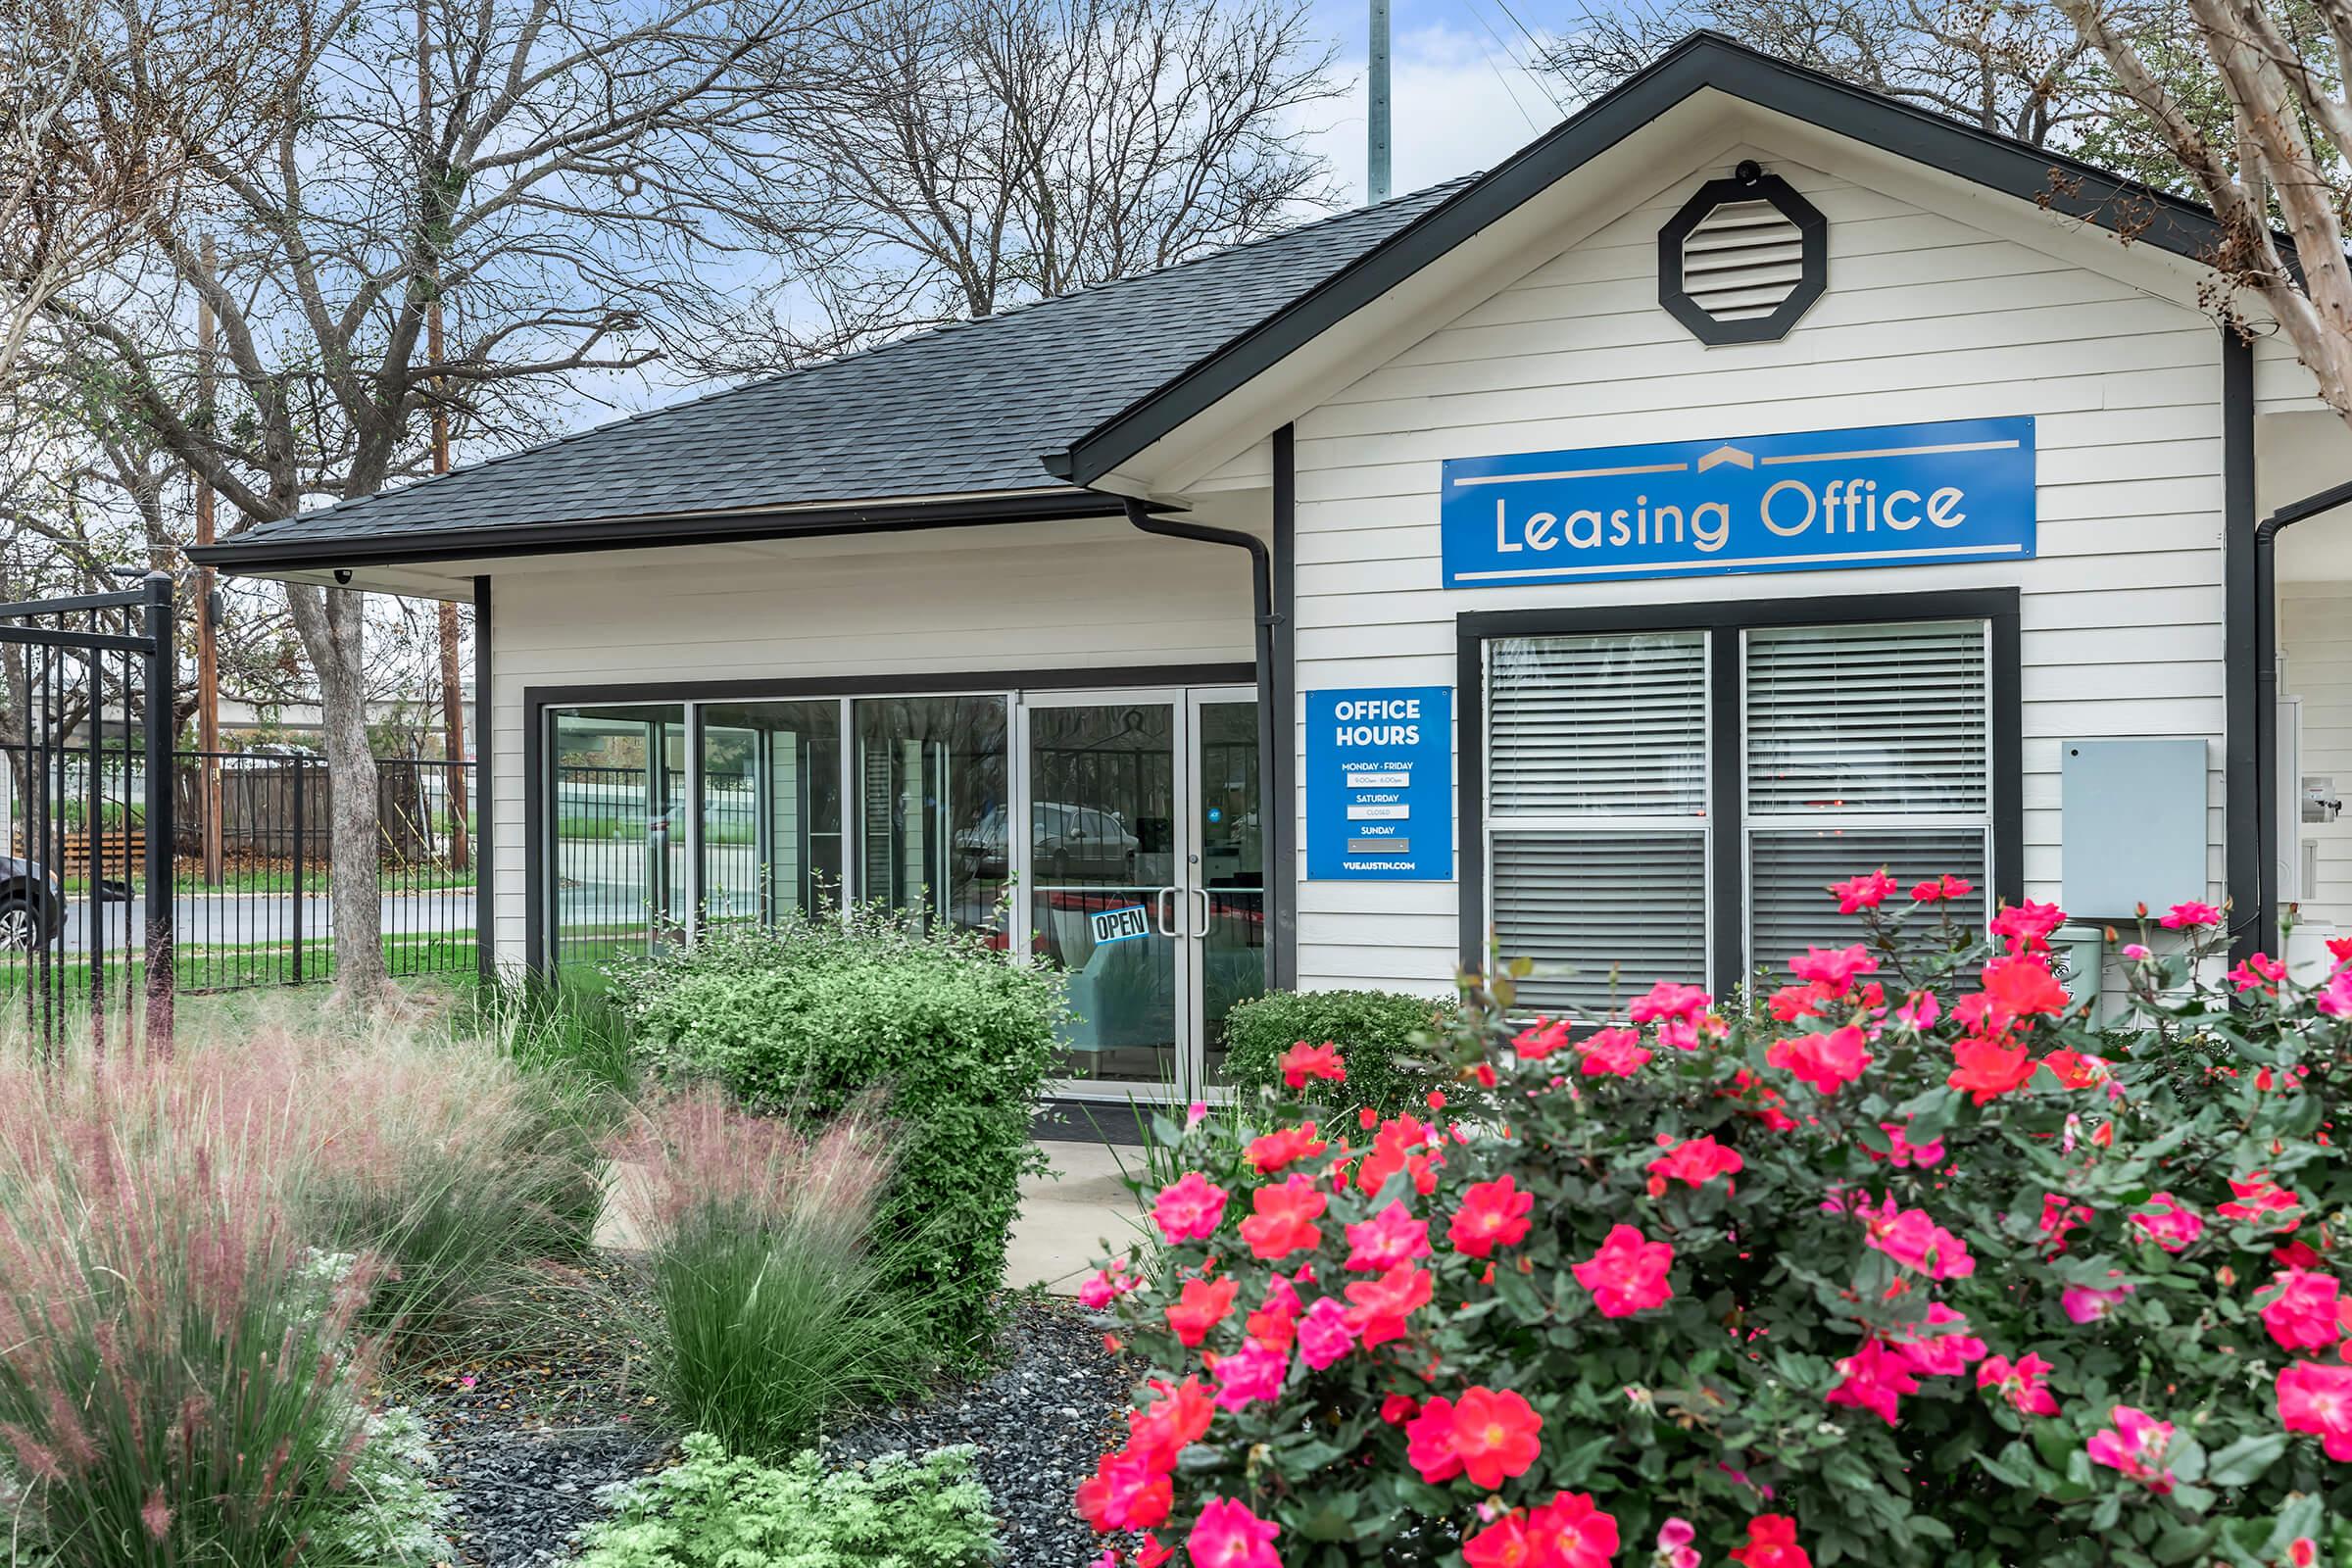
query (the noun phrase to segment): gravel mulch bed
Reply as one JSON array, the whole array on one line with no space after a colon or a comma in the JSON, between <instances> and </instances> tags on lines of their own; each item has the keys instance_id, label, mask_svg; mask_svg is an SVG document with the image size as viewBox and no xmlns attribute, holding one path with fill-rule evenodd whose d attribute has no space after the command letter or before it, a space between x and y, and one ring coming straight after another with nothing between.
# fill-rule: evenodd
<instances>
[{"instance_id":1,"label":"gravel mulch bed","mask_svg":"<svg viewBox=\"0 0 2352 1568\"><path fill-rule=\"evenodd\" d=\"M1070 1303L1023 1301L1013 1311L1004 1367L977 1383L951 1386L919 1404L873 1413L827 1437L827 1455L850 1462L898 1448L916 1453L964 1443L978 1447L975 1466L997 1504L1007 1562L1013 1568L1085 1568L1099 1553L1100 1542L1072 1507L1074 1490L1122 1432L1131 1375L1102 1345L1103 1325Z\"/></svg>"},{"instance_id":2,"label":"gravel mulch bed","mask_svg":"<svg viewBox=\"0 0 2352 1568\"><path fill-rule=\"evenodd\" d=\"M549 1278L546 1323L524 1354L457 1361L425 1371L396 1397L414 1407L427 1425L438 1465L434 1480L452 1504L450 1562L471 1568L540 1568L572 1560L571 1534L604 1515L595 1494L606 1486L658 1470L675 1458L676 1441L657 1425L658 1405L643 1382L642 1346L617 1345L595 1321L633 1303L643 1287L626 1254L608 1254L571 1273ZM1074 1489L1120 1434L1131 1373L1101 1344L1104 1323L1066 1301L1022 1300L1012 1308L1000 1368L974 1382L951 1381L917 1403L847 1415L821 1445L830 1459L848 1466L893 1449L919 1453L965 1443L977 1447L976 1468L997 1503L1008 1568L1087 1568L1101 1544L1071 1507Z\"/></svg>"},{"instance_id":3,"label":"gravel mulch bed","mask_svg":"<svg viewBox=\"0 0 2352 1568\"><path fill-rule=\"evenodd\" d=\"M595 1495L604 1487L660 1469L674 1456L675 1442L656 1426L657 1403L643 1386L642 1346L614 1344L610 1330L590 1326L642 1290L634 1269L625 1258L605 1255L575 1269L551 1273L539 1303L546 1314L526 1353L455 1361L422 1374L423 1390L407 1397L428 1427L437 1466L432 1482L446 1494L453 1510L448 1532L454 1562L480 1568L535 1568L571 1559L570 1534L603 1514Z\"/></svg>"}]
</instances>

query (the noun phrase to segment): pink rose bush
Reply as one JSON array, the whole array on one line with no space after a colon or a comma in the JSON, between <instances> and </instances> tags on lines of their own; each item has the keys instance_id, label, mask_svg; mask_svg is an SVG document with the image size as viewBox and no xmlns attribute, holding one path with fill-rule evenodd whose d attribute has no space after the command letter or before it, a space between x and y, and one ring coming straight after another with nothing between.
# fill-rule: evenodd
<instances>
[{"instance_id":1,"label":"pink rose bush","mask_svg":"<svg viewBox=\"0 0 2352 1568\"><path fill-rule=\"evenodd\" d=\"M1467 978L1459 1024L1423 1047L1445 1083L1414 1114L1358 1113L1348 1093L1346 1041L1299 1047L1284 1060L1291 1093L1153 1131L1173 1179L1144 1194L1154 1247L1110 1260L1082 1293L1140 1363L1137 1406L1076 1503L1103 1535L1105 1564L1346 1568L1368 1562L1446 1568L1799 1568L1860 1560L1881 1568L2144 1568L2352 1563L2352 1190L2336 1104L2352 1076L2352 944L2328 973L2298 977L2266 955L2219 962L2227 912L2188 903L2146 921L2120 965L2130 1016L2094 1022L2072 999L2049 945L2063 911L2029 900L1972 928L1954 906L1976 891L1958 877L1901 881L1877 870L1824 892L1860 929L1851 945L1810 948L1740 998L1664 980L1591 1017L1533 1016L1516 1002L1527 964Z\"/></svg>"}]
</instances>

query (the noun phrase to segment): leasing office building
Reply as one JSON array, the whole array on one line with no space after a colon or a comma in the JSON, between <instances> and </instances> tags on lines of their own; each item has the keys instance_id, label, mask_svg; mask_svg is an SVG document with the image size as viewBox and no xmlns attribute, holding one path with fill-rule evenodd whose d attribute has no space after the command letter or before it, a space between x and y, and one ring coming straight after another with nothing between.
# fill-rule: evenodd
<instances>
[{"instance_id":1,"label":"leasing office building","mask_svg":"<svg viewBox=\"0 0 2352 1568\"><path fill-rule=\"evenodd\" d=\"M2132 901L2232 896L2249 922L2267 893L2321 925L2352 925L2352 834L2323 804L2352 772L2352 523L2324 514L2278 539L2275 629L2258 602L2257 520L2352 475L2352 442L2275 337L2244 342L2198 308L2214 227L2203 211L1699 35L1494 171L1146 276L762 381L253 532L209 554L220 567L475 602L490 716L483 938L503 963L560 967L848 892L964 926L992 927L1073 973L1072 1077L1118 1085L1212 1075L1222 1009L1261 984L1442 988L1487 934L1550 965L1549 1003L1601 1005L1610 967L1723 986L1839 926L1821 885L1881 862L2120 917Z\"/></svg>"}]
</instances>

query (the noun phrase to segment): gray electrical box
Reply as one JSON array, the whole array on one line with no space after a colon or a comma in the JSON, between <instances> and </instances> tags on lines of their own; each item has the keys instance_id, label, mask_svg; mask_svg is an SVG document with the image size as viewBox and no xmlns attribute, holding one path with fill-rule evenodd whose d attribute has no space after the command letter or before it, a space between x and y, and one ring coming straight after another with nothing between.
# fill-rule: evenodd
<instances>
[{"instance_id":1,"label":"gray electrical box","mask_svg":"<svg viewBox=\"0 0 2352 1568\"><path fill-rule=\"evenodd\" d=\"M2125 919L2143 904L2153 911L2207 897L2207 743L2191 740L2086 740L2062 743L2062 906L2076 918Z\"/></svg>"}]
</instances>

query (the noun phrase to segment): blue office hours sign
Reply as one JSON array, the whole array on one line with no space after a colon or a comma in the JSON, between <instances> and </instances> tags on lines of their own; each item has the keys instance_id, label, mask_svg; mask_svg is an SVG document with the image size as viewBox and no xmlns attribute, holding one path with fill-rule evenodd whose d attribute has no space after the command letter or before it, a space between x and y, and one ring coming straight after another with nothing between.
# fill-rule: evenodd
<instances>
[{"instance_id":1,"label":"blue office hours sign","mask_svg":"<svg viewBox=\"0 0 2352 1568\"><path fill-rule=\"evenodd\" d=\"M1443 464L1441 513L1445 587L1453 588L2032 559L2035 552L2034 419L2019 416L1448 460Z\"/></svg>"},{"instance_id":2,"label":"blue office hours sign","mask_svg":"<svg viewBox=\"0 0 2352 1568\"><path fill-rule=\"evenodd\" d=\"M1322 691L1303 693L1306 733L1305 760L1306 875L1315 880L1447 880L1452 874L1451 687L1416 687Z\"/></svg>"}]
</instances>

